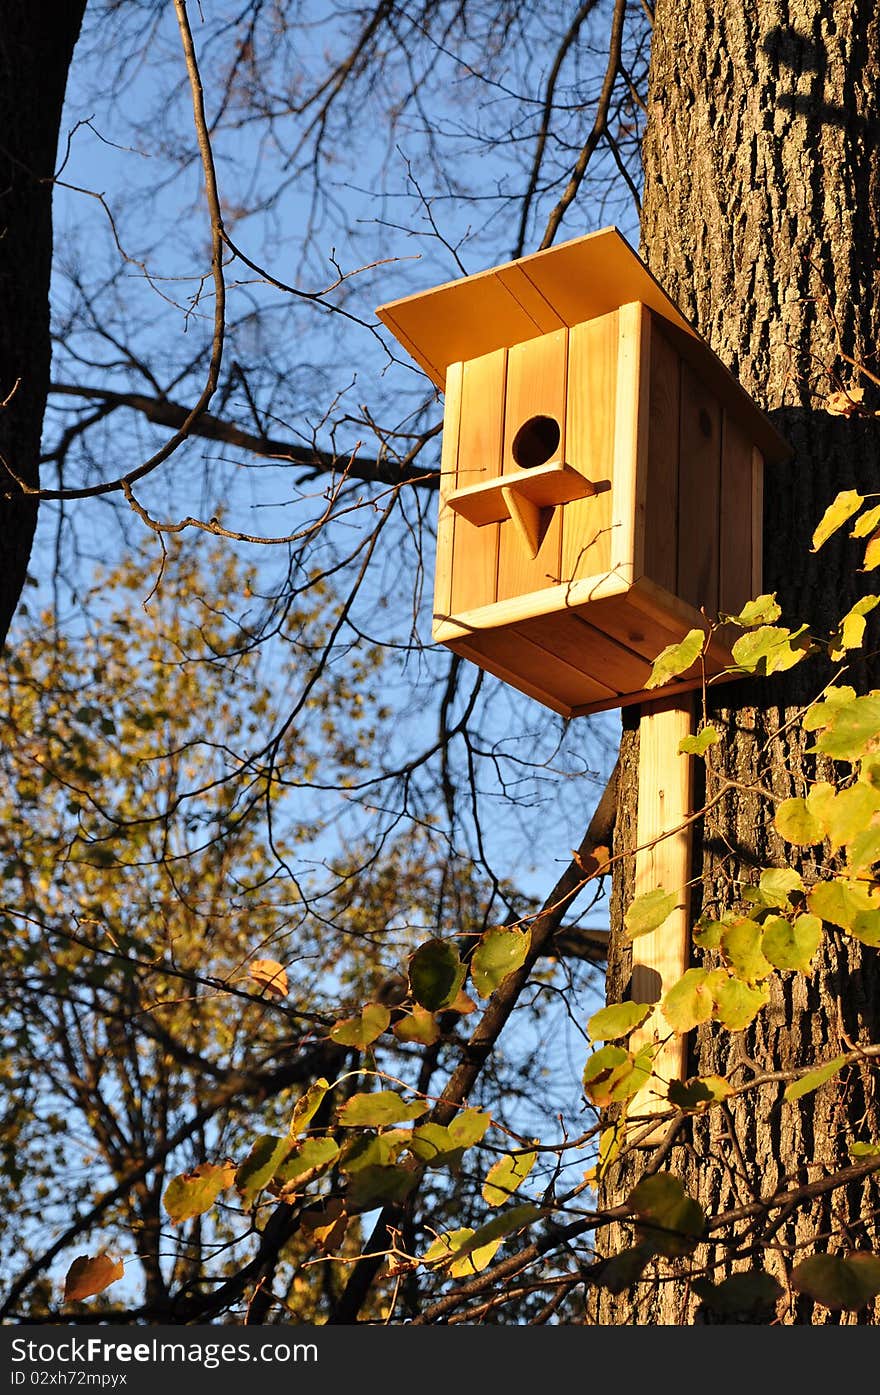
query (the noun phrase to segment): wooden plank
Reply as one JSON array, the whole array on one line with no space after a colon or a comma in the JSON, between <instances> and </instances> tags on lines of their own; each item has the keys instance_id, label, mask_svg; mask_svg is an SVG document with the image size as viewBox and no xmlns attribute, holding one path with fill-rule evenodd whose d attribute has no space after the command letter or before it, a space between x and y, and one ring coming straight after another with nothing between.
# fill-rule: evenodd
<instances>
[{"instance_id":1,"label":"wooden plank","mask_svg":"<svg viewBox=\"0 0 880 1395\"><path fill-rule=\"evenodd\" d=\"M600 701L617 696L610 687L551 654L516 627L506 627L500 630L479 632L456 644L460 653L462 643L470 651L469 655L476 663L533 695L542 694L539 700L568 715L574 707L593 700Z\"/></svg>"},{"instance_id":2,"label":"wooden plank","mask_svg":"<svg viewBox=\"0 0 880 1395\"><path fill-rule=\"evenodd\" d=\"M519 631L550 652L620 694L642 690L652 667L643 657L609 637L574 613L567 611L524 622L517 627Z\"/></svg>"},{"instance_id":3,"label":"wooden plank","mask_svg":"<svg viewBox=\"0 0 880 1395\"><path fill-rule=\"evenodd\" d=\"M724 411L722 421L719 609L728 614L737 614L752 596L753 549L752 544L752 444L749 436L729 412Z\"/></svg>"},{"instance_id":4,"label":"wooden plank","mask_svg":"<svg viewBox=\"0 0 880 1395\"><path fill-rule=\"evenodd\" d=\"M645 551L644 568L647 576L674 594L677 588L678 540L678 476L680 377L680 357L660 328L660 321L652 318L650 356L649 429L647 463Z\"/></svg>"},{"instance_id":5,"label":"wooden plank","mask_svg":"<svg viewBox=\"0 0 880 1395\"><path fill-rule=\"evenodd\" d=\"M644 574L644 538L647 461L648 387L650 368L650 316L645 306L638 301L621 307L619 313L618 357L613 469L610 570L629 584Z\"/></svg>"},{"instance_id":6,"label":"wooden plank","mask_svg":"<svg viewBox=\"0 0 880 1395\"><path fill-rule=\"evenodd\" d=\"M527 276L519 263L515 262L499 267L495 274L508 291L518 302L526 313L537 325L541 333L547 333L557 329L566 327L566 323L550 304L542 293Z\"/></svg>"},{"instance_id":7,"label":"wooden plank","mask_svg":"<svg viewBox=\"0 0 880 1395\"><path fill-rule=\"evenodd\" d=\"M522 259L520 265L549 302L570 326L599 316L627 303L640 301L676 323L682 331L697 340L695 332L644 264L619 234L615 237L605 237L601 233L570 241Z\"/></svg>"},{"instance_id":8,"label":"wooden plank","mask_svg":"<svg viewBox=\"0 0 880 1395\"><path fill-rule=\"evenodd\" d=\"M763 492L764 460L761 452L755 447L752 456L752 504L751 508L752 524L752 575L751 579L752 595L756 597L763 593Z\"/></svg>"},{"instance_id":9,"label":"wooden plank","mask_svg":"<svg viewBox=\"0 0 880 1395\"><path fill-rule=\"evenodd\" d=\"M512 453L513 442L521 427L534 416L547 416L559 423L560 439L554 458L565 460L564 418L565 414L567 330L559 330L526 344L519 344L509 350L504 421L503 474L519 478L526 473L516 462ZM561 511L556 508L550 518L536 556L530 556L514 523L510 522L500 524L497 599L503 600L511 596L540 590L560 582Z\"/></svg>"},{"instance_id":10,"label":"wooden plank","mask_svg":"<svg viewBox=\"0 0 880 1395\"><path fill-rule=\"evenodd\" d=\"M522 473L515 477L507 475L459 490L453 490L448 497L449 508L477 526L484 526L488 523L502 521L510 515L502 494L507 488L540 508L555 506L591 494L594 486L580 474L561 461L555 461Z\"/></svg>"},{"instance_id":11,"label":"wooden plank","mask_svg":"<svg viewBox=\"0 0 880 1395\"><path fill-rule=\"evenodd\" d=\"M435 572L434 619L449 617L451 613L452 577L455 519L447 501L456 488L460 413L463 376L463 364L450 365L446 380L443 435L442 440Z\"/></svg>"},{"instance_id":12,"label":"wooden plank","mask_svg":"<svg viewBox=\"0 0 880 1395\"><path fill-rule=\"evenodd\" d=\"M480 648L469 639L458 639L445 642L450 649L479 668L489 673L562 716L568 718L572 716L572 709L570 705L560 702L542 687L531 684L516 673L498 662L493 656L483 653Z\"/></svg>"},{"instance_id":13,"label":"wooden plank","mask_svg":"<svg viewBox=\"0 0 880 1395\"><path fill-rule=\"evenodd\" d=\"M577 608L579 614L584 620L651 663L667 645L680 642L684 635L699 622L699 617L694 617L694 623L685 626L674 616L641 604L640 594L630 591L619 597L601 598Z\"/></svg>"},{"instance_id":14,"label":"wooden plank","mask_svg":"<svg viewBox=\"0 0 880 1395\"><path fill-rule=\"evenodd\" d=\"M591 499L567 505L563 515L561 575L564 581L609 571L611 557L611 529L619 323L616 311L599 318L574 326L569 334L568 386L566 410L566 458L569 464L601 488Z\"/></svg>"},{"instance_id":15,"label":"wooden plank","mask_svg":"<svg viewBox=\"0 0 880 1395\"><path fill-rule=\"evenodd\" d=\"M641 718L638 780L637 847L635 858L635 897L659 887L676 894L678 904L665 923L657 930L634 940L630 994L633 1001L654 1003L683 975L690 961L690 889L691 829L687 821L692 811L692 759L678 754L678 743L693 730L692 699L676 695L643 708ZM665 1080L685 1075L686 1041L679 1035L663 1046L655 1062L655 1072ZM659 1033L664 1038L668 1030L662 1020L648 1024L630 1037L630 1047L636 1049ZM663 1106L663 1100L645 1091L629 1111L634 1114Z\"/></svg>"},{"instance_id":16,"label":"wooden plank","mask_svg":"<svg viewBox=\"0 0 880 1395\"><path fill-rule=\"evenodd\" d=\"M506 350L501 350L464 363L460 417L456 489L497 477L501 473L506 363ZM499 524L478 529L463 519L455 517L451 609L453 614L491 603L496 599Z\"/></svg>"},{"instance_id":17,"label":"wooden plank","mask_svg":"<svg viewBox=\"0 0 880 1395\"><path fill-rule=\"evenodd\" d=\"M653 690L646 689L616 696L614 700L599 701L578 705L568 715L575 717L590 715L609 710L655 702L659 691L667 695L695 694L700 692L703 680L701 676L694 676L683 681L675 680L661 690ZM742 675L730 675L720 674L712 683L723 683L733 681Z\"/></svg>"},{"instance_id":18,"label":"wooden plank","mask_svg":"<svg viewBox=\"0 0 880 1395\"><path fill-rule=\"evenodd\" d=\"M434 639L446 643L478 630L494 629L502 625L511 625L534 617L578 608L593 599L618 595L625 590L617 578L606 574L600 577L544 589L457 614L451 621L438 621L434 627Z\"/></svg>"},{"instance_id":19,"label":"wooden plank","mask_svg":"<svg viewBox=\"0 0 880 1395\"><path fill-rule=\"evenodd\" d=\"M678 595L698 609L704 606L710 618L714 618L718 609L720 475L721 471L721 415L719 401L696 376L688 363L683 362L681 378L679 496Z\"/></svg>"}]
</instances>

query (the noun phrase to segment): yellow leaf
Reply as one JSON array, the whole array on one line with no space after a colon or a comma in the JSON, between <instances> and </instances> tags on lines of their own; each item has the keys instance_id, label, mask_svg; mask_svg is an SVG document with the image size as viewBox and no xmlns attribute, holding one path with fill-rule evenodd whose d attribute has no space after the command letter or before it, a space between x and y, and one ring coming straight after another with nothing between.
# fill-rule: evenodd
<instances>
[{"instance_id":1,"label":"yellow leaf","mask_svg":"<svg viewBox=\"0 0 880 1395\"><path fill-rule=\"evenodd\" d=\"M848 390L843 390L830 394L825 403L825 410L831 415L849 417L859 412L864 395L864 389L857 387L853 387Z\"/></svg>"},{"instance_id":2,"label":"yellow leaf","mask_svg":"<svg viewBox=\"0 0 880 1395\"><path fill-rule=\"evenodd\" d=\"M816 552L831 535L859 510L865 498L854 490L840 491L827 509L814 532L812 542L812 550Z\"/></svg>"},{"instance_id":3,"label":"yellow leaf","mask_svg":"<svg viewBox=\"0 0 880 1395\"><path fill-rule=\"evenodd\" d=\"M283 966L277 961L267 958L261 958L252 961L248 968L249 975L257 985L265 989L270 996L281 998L286 996L289 990L287 974Z\"/></svg>"},{"instance_id":4,"label":"yellow leaf","mask_svg":"<svg viewBox=\"0 0 880 1395\"><path fill-rule=\"evenodd\" d=\"M77 1301L100 1293L112 1283L123 1276L124 1268L121 1260L111 1258L105 1251L93 1257L83 1255L76 1258L71 1265L65 1278L64 1301L69 1302Z\"/></svg>"}]
</instances>

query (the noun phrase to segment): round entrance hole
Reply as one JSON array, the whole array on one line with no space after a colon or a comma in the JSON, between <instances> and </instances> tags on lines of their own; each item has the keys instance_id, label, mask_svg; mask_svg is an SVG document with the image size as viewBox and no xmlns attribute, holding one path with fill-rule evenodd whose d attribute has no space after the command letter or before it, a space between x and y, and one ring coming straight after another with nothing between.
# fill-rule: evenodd
<instances>
[{"instance_id":1,"label":"round entrance hole","mask_svg":"<svg viewBox=\"0 0 880 1395\"><path fill-rule=\"evenodd\" d=\"M552 417L544 415L536 415L524 422L515 435L511 449L514 460L521 468L528 469L534 468L548 462L558 450L561 434L559 423Z\"/></svg>"}]
</instances>

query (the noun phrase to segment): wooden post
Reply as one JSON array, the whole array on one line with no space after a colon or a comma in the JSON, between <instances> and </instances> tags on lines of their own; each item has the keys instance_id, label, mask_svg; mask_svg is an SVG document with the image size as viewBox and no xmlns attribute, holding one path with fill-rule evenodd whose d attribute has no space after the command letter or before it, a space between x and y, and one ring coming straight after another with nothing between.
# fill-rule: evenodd
<instances>
[{"instance_id":1,"label":"wooden post","mask_svg":"<svg viewBox=\"0 0 880 1395\"><path fill-rule=\"evenodd\" d=\"M661 928L637 938L633 943L631 998L638 1002L658 1002L664 993L687 969L690 957L690 900L691 826L686 823L692 812L692 758L678 753L679 741L693 733L693 702L688 696L675 696L641 708L635 888L636 897L657 887L676 893L677 905ZM685 1075L686 1045L684 1036L675 1036L662 1048L654 1064L654 1072L665 1081ZM663 1101L652 1089L641 1092L630 1107L631 1115L649 1113L663 1107ZM667 1035L662 1021L650 1021L630 1038L630 1049L637 1049L656 1035Z\"/></svg>"}]
</instances>

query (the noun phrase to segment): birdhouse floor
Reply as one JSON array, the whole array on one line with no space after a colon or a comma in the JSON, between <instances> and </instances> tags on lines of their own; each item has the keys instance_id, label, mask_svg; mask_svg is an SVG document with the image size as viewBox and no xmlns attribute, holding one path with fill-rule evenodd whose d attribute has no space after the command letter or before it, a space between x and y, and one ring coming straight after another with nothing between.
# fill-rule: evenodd
<instances>
[{"instance_id":1,"label":"birdhouse floor","mask_svg":"<svg viewBox=\"0 0 880 1395\"><path fill-rule=\"evenodd\" d=\"M645 689L654 658L668 645L679 643L692 628L709 629L704 616L645 577L630 586L619 576L605 575L558 585L452 617L435 617L433 638L564 716L576 716L656 698L659 691ZM718 682L732 662L729 650L716 635L705 658L705 675ZM661 690L664 696L691 691L703 684L704 670L698 661L690 671Z\"/></svg>"}]
</instances>

